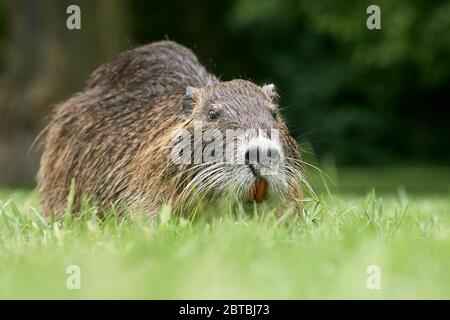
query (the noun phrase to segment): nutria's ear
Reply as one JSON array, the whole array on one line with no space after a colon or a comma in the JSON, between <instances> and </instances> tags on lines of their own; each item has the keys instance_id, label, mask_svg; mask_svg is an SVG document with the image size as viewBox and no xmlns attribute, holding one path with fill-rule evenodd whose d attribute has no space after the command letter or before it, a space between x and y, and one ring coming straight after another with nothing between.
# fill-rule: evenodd
<instances>
[{"instance_id":1,"label":"nutria's ear","mask_svg":"<svg viewBox=\"0 0 450 320\"><path fill-rule=\"evenodd\" d=\"M273 103L277 104L279 95L278 94L276 90L276 88L274 84L267 84L262 87L262 88L265 93L273 102Z\"/></svg>"},{"instance_id":2,"label":"nutria's ear","mask_svg":"<svg viewBox=\"0 0 450 320\"><path fill-rule=\"evenodd\" d=\"M181 111L182 115L186 115L184 116L190 115L198 99L198 89L195 88L190 86L186 86L186 91L184 95L181 100Z\"/></svg>"}]
</instances>

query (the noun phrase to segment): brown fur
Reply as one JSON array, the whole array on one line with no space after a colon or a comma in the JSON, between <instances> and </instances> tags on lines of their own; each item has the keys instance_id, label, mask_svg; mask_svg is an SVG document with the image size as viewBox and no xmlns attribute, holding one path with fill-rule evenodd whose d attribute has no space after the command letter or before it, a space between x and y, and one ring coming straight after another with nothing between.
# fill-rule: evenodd
<instances>
[{"instance_id":1,"label":"brown fur","mask_svg":"<svg viewBox=\"0 0 450 320\"><path fill-rule=\"evenodd\" d=\"M44 150L37 179L45 210L60 215L65 208L71 183L75 181L74 210L79 210L83 195L105 208L113 204L154 212L162 201L168 201L181 209L189 196L180 193L195 171L183 175L184 168L170 163L171 137L176 128L189 128L195 120L205 119L202 104L220 98L223 106L239 104L239 108L228 107L230 114L237 113L238 119L207 123L207 127L218 127L222 130L248 123L253 127L278 127L281 131L281 137L285 153L291 157L300 160L298 147L281 118L272 118L270 108L276 107L272 100L261 88L247 81L241 80L221 82L214 76L208 73L189 49L170 41L163 41L154 43L125 52L112 61L103 65L93 73L84 89L56 107L50 122L45 130ZM293 183L286 196L293 204L295 198L302 197L298 183ZM194 101L186 100L186 86L198 88ZM254 109L262 105L268 105L263 111Z\"/></svg>"}]
</instances>

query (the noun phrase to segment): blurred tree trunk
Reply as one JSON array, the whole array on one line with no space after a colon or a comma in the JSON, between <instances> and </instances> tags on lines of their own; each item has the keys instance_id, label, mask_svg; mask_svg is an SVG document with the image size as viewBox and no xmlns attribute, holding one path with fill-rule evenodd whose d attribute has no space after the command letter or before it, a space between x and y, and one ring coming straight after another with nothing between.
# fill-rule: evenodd
<instances>
[{"instance_id":1,"label":"blurred tree trunk","mask_svg":"<svg viewBox=\"0 0 450 320\"><path fill-rule=\"evenodd\" d=\"M126 23L125 2L120 0L82 0L76 1L56 0L10 0L7 5L8 25L8 53L3 74L0 79L0 184L29 184L33 182L38 155L28 156L28 150L34 138L43 127L52 105L67 98L76 91L82 88L87 77L102 62L112 57L123 49L126 43ZM72 4L78 5L81 10L81 30L68 30L66 26L67 13L66 8Z\"/></svg>"}]
</instances>

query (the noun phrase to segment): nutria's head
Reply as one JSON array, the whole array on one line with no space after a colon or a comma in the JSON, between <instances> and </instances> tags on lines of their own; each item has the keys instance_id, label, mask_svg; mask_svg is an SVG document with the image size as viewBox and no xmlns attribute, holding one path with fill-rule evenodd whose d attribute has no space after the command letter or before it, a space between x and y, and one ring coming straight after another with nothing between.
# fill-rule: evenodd
<instances>
[{"instance_id":1,"label":"nutria's head","mask_svg":"<svg viewBox=\"0 0 450 320\"><path fill-rule=\"evenodd\" d=\"M277 95L274 85L258 86L246 80L235 80L227 82L217 82L203 88L187 87L180 103L180 113L184 120L183 129L175 132L170 160L178 167L180 179L179 189L181 201L190 201L193 189L205 199L234 198L246 203L267 201L278 202L286 198L292 189L298 188L301 177L300 157L296 143L290 135L279 113L277 102Z\"/></svg>"}]
</instances>

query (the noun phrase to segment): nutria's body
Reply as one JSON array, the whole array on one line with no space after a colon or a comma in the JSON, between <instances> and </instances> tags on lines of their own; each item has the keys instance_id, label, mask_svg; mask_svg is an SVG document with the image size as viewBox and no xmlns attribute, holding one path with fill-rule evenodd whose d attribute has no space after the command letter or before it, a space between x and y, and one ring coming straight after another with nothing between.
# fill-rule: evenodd
<instances>
[{"instance_id":1,"label":"nutria's body","mask_svg":"<svg viewBox=\"0 0 450 320\"><path fill-rule=\"evenodd\" d=\"M247 165L238 166L220 165L206 175L199 166L173 163L170 156L173 145L173 134L179 127L191 130L195 121L203 121L206 128L217 128L223 132L228 128L247 127L269 128L274 127L280 130L280 148L285 162L293 161L287 170L283 167L284 178L263 178L268 181L267 198L276 198L284 204L295 204L295 199L301 197L301 191L294 173L298 173L300 157L297 144L290 136L282 120L276 116L276 106L271 85L261 88L248 81L240 80L222 82L207 72L190 50L173 42L165 41L151 44L125 52L112 61L103 65L92 74L84 90L56 107L51 120L45 131L44 150L37 179L45 210L60 215L65 208L71 183L75 183L73 210L79 209L83 196L105 208L113 204L134 209L143 209L147 212L154 212L162 201L168 201L178 208L183 208L192 199L192 181L196 178L205 188L197 188L198 192L208 193L205 198L212 199L235 188L240 197L244 199L248 188L255 184L252 174L259 171L249 170ZM211 108L220 108L221 119L213 120L219 113L211 113ZM221 180L221 189L205 180Z\"/></svg>"}]
</instances>

